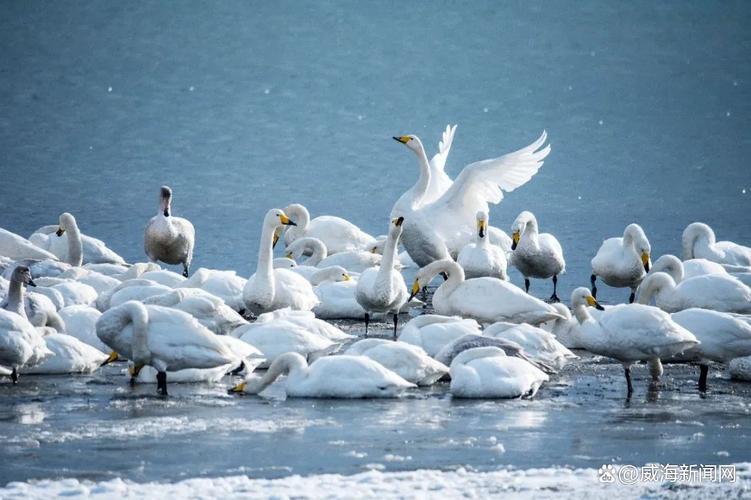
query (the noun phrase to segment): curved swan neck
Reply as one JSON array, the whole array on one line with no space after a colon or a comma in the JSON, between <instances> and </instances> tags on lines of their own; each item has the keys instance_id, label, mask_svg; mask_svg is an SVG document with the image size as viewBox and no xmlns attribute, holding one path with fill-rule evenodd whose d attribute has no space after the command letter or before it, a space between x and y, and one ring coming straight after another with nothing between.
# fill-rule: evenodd
<instances>
[{"instance_id":1,"label":"curved swan neck","mask_svg":"<svg viewBox=\"0 0 751 500\"><path fill-rule=\"evenodd\" d=\"M427 191L431 178L430 165L424 147L419 139L414 139L418 142L418 146L414 153L417 155L420 172L418 179L413 188L413 206L416 206L420 202Z\"/></svg>"},{"instance_id":2,"label":"curved swan neck","mask_svg":"<svg viewBox=\"0 0 751 500\"><path fill-rule=\"evenodd\" d=\"M649 304L653 298L659 295L665 291L669 291L675 288L676 284L672 277L668 274L664 272L659 272L648 276L644 279L639 287L638 292L637 302L643 304Z\"/></svg>"},{"instance_id":3,"label":"curved swan neck","mask_svg":"<svg viewBox=\"0 0 751 500\"><path fill-rule=\"evenodd\" d=\"M582 324L588 321L593 320L593 318L588 311L586 304L582 303L578 303L574 305L573 312L574 316L580 324Z\"/></svg>"},{"instance_id":4,"label":"curved swan neck","mask_svg":"<svg viewBox=\"0 0 751 500\"><path fill-rule=\"evenodd\" d=\"M151 355L148 345L148 309L142 304L135 301L129 301L121 306L125 317L133 326L133 334L131 350L132 360L135 363L149 363Z\"/></svg>"},{"instance_id":5,"label":"curved swan neck","mask_svg":"<svg viewBox=\"0 0 751 500\"><path fill-rule=\"evenodd\" d=\"M703 253L707 255L715 255L716 251L713 248L716 242L716 238L714 232L708 225L701 223L693 223L685 230L682 240L683 251L685 260L705 255L697 255L696 248L698 246L702 247Z\"/></svg>"},{"instance_id":6,"label":"curved swan neck","mask_svg":"<svg viewBox=\"0 0 751 500\"><path fill-rule=\"evenodd\" d=\"M465 280L465 276L464 271L458 263L450 260L441 260L430 263L421 270L423 274L429 276L430 282L437 275L442 272L448 274L448 279L441 284L438 288L442 290L443 293L450 293L460 284ZM426 280L425 286L428 282Z\"/></svg>"},{"instance_id":7,"label":"curved swan neck","mask_svg":"<svg viewBox=\"0 0 751 500\"><path fill-rule=\"evenodd\" d=\"M300 354L291 352L277 357L271 364L264 376L249 381L245 391L249 393L257 394L261 392L275 381L280 375L299 374L304 374L307 370L308 366L306 361Z\"/></svg>"},{"instance_id":8,"label":"curved swan neck","mask_svg":"<svg viewBox=\"0 0 751 500\"><path fill-rule=\"evenodd\" d=\"M24 284L16 280L10 280L8 294L4 306L6 310L16 313L25 318L27 318L27 316L24 305Z\"/></svg>"},{"instance_id":9,"label":"curved swan neck","mask_svg":"<svg viewBox=\"0 0 751 500\"><path fill-rule=\"evenodd\" d=\"M314 238L305 238L305 246L312 251L312 255L305 261L305 265L313 266L317 266L323 259L327 257L327 249L324 243L320 239Z\"/></svg>"},{"instance_id":10,"label":"curved swan neck","mask_svg":"<svg viewBox=\"0 0 751 500\"><path fill-rule=\"evenodd\" d=\"M76 222L72 218L66 225L65 230L68 234L68 264L78 268L82 265L83 257L83 247L81 234Z\"/></svg>"},{"instance_id":11,"label":"curved swan neck","mask_svg":"<svg viewBox=\"0 0 751 500\"><path fill-rule=\"evenodd\" d=\"M401 234L401 230L391 230L384 245L383 253L377 277L378 280L385 279L393 271L396 255L396 251L399 238Z\"/></svg>"}]
</instances>

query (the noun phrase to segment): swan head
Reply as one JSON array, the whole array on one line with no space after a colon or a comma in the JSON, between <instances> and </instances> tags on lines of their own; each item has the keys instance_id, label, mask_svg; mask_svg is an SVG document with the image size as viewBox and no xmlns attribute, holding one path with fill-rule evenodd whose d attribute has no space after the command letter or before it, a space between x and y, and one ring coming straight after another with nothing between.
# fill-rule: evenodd
<instances>
[{"instance_id":1,"label":"swan head","mask_svg":"<svg viewBox=\"0 0 751 500\"><path fill-rule=\"evenodd\" d=\"M422 151L424 151L423 145L418 137L414 135L404 135L402 136L394 136L393 139L405 145L409 149L418 154Z\"/></svg>"},{"instance_id":2,"label":"swan head","mask_svg":"<svg viewBox=\"0 0 751 500\"><path fill-rule=\"evenodd\" d=\"M650 273L640 284L637 290L636 302L642 304L649 304L653 298L663 290L667 290L675 287L676 283L672 277L667 272L656 272L654 273Z\"/></svg>"},{"instance_id":3,"label":"swan head","mask_svg":"<svg viewBox=\"0 0 751 500\"><path fill-rule=\"evenodd\" d=\"M512 244L511 249L515 250L519 243L521 236L526 230L528 225L536 224L536 218L530 211L522 211L516 218L512 224L511 228L512 230Z\"/></svg>"},{"instance_id":4,"label":"swan head","mask_svg":"<svg viewBox=\"0 0 751 500\"><path fill-rule=\"evenodd\" d=\"M639 255L643 266L646 272L649 272L651 264L650 258L651 250L651 246L643 230L640 225L634 223L627 225L623 236L624 242L631 242Z\"/></svg>"},{"instance_id":5,"label":"swan head","mask_svg":"<svg viewBox=\"0 0 751 500\"><path fill-rule=\"evenodd\" d=\"M584 306L594 307L599 310L605 310L597 301L593 296L590 290L584 287L577 287L572 293L571 300L572 308L576 309L577 307Z\"/></svg>"},{"instance_id":6,"label":"swan head","mask_svg":"<svg viewBox=\"0 0 751 500\"><path fill-rule=\"evenodd\" d=\"M387 239L387 235L379 235L376 239L376 241L369 249L371 253L376 254L383 254L385 244Z\"/></svg>"},{"instance_id":7,"label":"swan head","mask_svg":"<svg viewBox=\"0 0 751 500\"><path fill-rule=\"evenodd\" d=\"M275 229L284 226L296 226L297 224L289 218L283 210L279 209L270 209L267 213L264 219L264 225Z\"/></svg>"},{"instance_id":8,"label":"swan head","mask_svg":"<svg viewBox=\"0 0 751 500\"><path fill-rule=\"evenodd\" d=\"M163 185L160 189L160 206L164 216L169 218L170 214L170 208L172 195L172 191L169 186Z\"/></svg>"},{"instance_id":9,"label":"swan head","mask_svg":"<svg viewBox=\"0 0 751 500\"><path fill-rule=\"evenodd\" d=\"M405 218L400 216L391 220L389 231L389 236L392 237L397 238L401 235L402 231L402 226Z\"/></svg>"},{"instance_id":10,"label":"swan head","mask_svg":"<svg viewBox=\"0 0 751 500\"><path fill-rule=\"evenodd\" d=\"M488 226L488 213L482 210L477 212L476 217L477 226L478 234L480 238L484 238L487 234Z\"/></svg>"},{"instance_id":11,"label":"swan head","mask_svg":"<svg viewBox=\"0 0 751 500\"><path fill-rule=\"evenodd\" d=\"M30 286L37 287L33 280L29 267L25 266L18 266L13 270L10 281L14 282L18 282L25 285Z\"/></svg>"},{"instance_id":12,"label":"swan head","mask_svg":"<svg viewBox=\"0 0 751 500\"><path fill-rule=\"evenodd\" d=\"M665 254L658 258L653 264L650 270L650 274L654 274L658 272L664 272L668 274L677 282L682 281L684 272L683 269L683 263L675 255Z\"/></svg>"},{"instance_id":13,"label":"swan head","mask_svg":"<svg viewBox=\"0 0 751 500\"><path fill-rule=\"evenodd\" d=\"M314 272L310 278L310 281L313 286L317 286L324 282L329 281L338 282L349 281L352 279L346 269L337 265L324 268Z\"/></svg>"},{"instance_id":14,"label":"swan head","mask_svg":"<svg viewBox=\"0 0 751 500\"><path fill-rule=\"evenodd\" d=\"M55 234L59 237L62 236L66 230L72 230L72 228L76 227L76 222L75 217L71 214L66 212L59 216L59 227Z\"/></svg>"},{"instance_id":15,"label":"swan head","mask_svg":"<svg viewBox=\"0 0 751 500\"><path fill-rule=\"evenodd\" d=\"M706 239L707 243L711 244L715 243L716 239L714 232L709 225L699 222L695 222L688 225L682 233L683 258L686 260L694 258L694 246L697 239L702 238Z\"/></svg>"}]
</instances>

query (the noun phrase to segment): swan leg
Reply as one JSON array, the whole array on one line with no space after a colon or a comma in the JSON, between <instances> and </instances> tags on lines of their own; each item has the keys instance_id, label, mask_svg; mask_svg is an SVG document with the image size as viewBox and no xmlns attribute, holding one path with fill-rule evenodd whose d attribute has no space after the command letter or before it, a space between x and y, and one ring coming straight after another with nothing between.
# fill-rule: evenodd
<instances>
[{"instance_id":1,"label":"swan leg","mask_svg":"<svg viewBox=\"0 0 751 500\"><path fill-rule=\"evenodd\" d=\"M183 264L184 269L183 273L182 273L184 277L188 278L189 276L189 264L185 262Z\"/></svg>"},{"instance_id":2,"label":"swan leg","mask_svg":"<svg viewBox=\"0 0 751 500\"><path fill-rule=\"evenodd\" d=\"M707 390L708 365L704 364L701 364L700 367L699 390L702 392L706 392Z\"/></svg>"},{"instance_id":3,"label":"swan leg","mask_svg":"<svg viewBox=\"0 0 751 500\"><path fill-rule=\"evenodd\" d=\"M529 293L530 282L528 278L525 277L525 292L528 293Z\"/></svg>"},{"instance_id":4,"label":"swan leg","mask_svg":"<svg viewBox=\"0 0 751 500\"><path fill-rule=\"evenodd\" d=\"M635 289L632 289L631 293L629 297L629 302L630 304L634 302L635 298Z\"/></svg>"},{"instance_id":5,"label":"swan leg","mask_svg":"<svg viewBox=\"0 0 751 500\"><path fill-rule=\"evenodd\" d=\"M158 372L156 377L157 379L157 391L163 396L168 396L167 389L167 376L166 372Z\"/></svg>"},{"instance_id":6,"label":"swan leg","mask_svg":"<svg viewBox=\"0 0 751 500\"><path fill-rule=\"evenodd\" d=\"M17 384L18 382L18 376L17 369L14 367L10 376L13 383L13 384Z\"/></svg>"},{"instance_id":7,"label":"swan leg","mask_svg":"<svg viewBox=\"0 0 751 500\"><path fill-rule=\"evenodd\" d=\"M550 298L550 302L560 302L560 300L558 296L557 295L557 284L558 278L557 280L557 275L554 275L552 279L554 287L552 296Z\"/></svg>"},{"instance_id":8,"label":"swan leg","mask_svg":"<svg viewBox=\"0 0 751 500\"><path fill-rule=\"evenodd\" d=\"M368 334L368 329L370 317L369 313L366 312L364 317L365 325L365 336L369 335Z\"/></svg>"},{"instance_id":9,"label":"swan leg","mask_svg":"<svg viewBox=\"0 0 751 500\"><path fill-rule=\"evenodd\" d=\"M627 383L627 394L629 398L633 394L633 389L631 377L631 372L630 367L624 367L624 370Z\"/></svg>"},{"instance_id":10,"label":"swan leg","mask_svg":"<svg viewBox=\"0 0 751 500\"><path fill-rule=\"evenodd\" d=\"M393 320L394 328L393 332L394 340L398 339L397 338L397 332L398 316L398 312L393 314Z\"/></svg>"},{"instance_id":11,"label":"swan leg","mask_svg":"<svg viewBox=\"0 0 751 500\"><path fill-rule=\"evenodd\" d=\"M597 290L596 285L596 275L592 274L590 278L591 287L591 291L592 297L596 299Z\"/></svg>"}]
</instances>

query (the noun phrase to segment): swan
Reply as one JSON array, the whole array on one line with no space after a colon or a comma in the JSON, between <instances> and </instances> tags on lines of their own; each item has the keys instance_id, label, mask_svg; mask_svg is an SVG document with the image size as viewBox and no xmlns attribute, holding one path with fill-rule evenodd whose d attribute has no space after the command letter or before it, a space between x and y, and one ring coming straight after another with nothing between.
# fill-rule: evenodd
<instances>
[{"instance_id":1,"label":"swan","mask_svg":"<svg viewBox=\"0 0 751 500\"><path fill-rule=\"evenodd\" d=\"M355 298L365 311L365 332L367 336L370 313L380 313L393 314L394 338L396 338L397 332L398 314L402 306L412 298L407 299L408 294L406 284L400 272L394 270L395 257L404 219L400 217L391 221L387 241L384 248L381 264L378 268L370 268L362 273L357 284Z\"/></svg>"},{"instance_id":2,"label":"swan","mask_svg":"<svg viewBox=\"0 0 751 500\"><path fill-rule=\"evenodd\" d=\"M732 379L744 381L751 381L751 356L746 356L733 359L728 364L728 370Z\"/></svg>"},{"instance_id":3,"label":"swan","mask_svg":"<svg viewBox=\"0 0 751 500\"><path fill-rule=\"evenodd\" d=\"M363 356L340 355L321 358L308 365L304 357L294 352L289 352L278 357L271 365L263 377L252 376L229 391L233 392L260 393L281 375L286 374L285 389L287 397L322 398L386 398L397 397L405 390L416 386L373 360Z\"/></svg>"},{"instance_id":4,"label":"swan","mask_svg":"<svg viewBox=\"0 0 751 500\"><path fill-rule=\"evenodd\" d=\"M74 305L90 305L95 303L99 295L96 289L91 286L81 282L66 279L42 277L37 279L37 293L44 293L46 288L54 290L60 293L63 299L63 307Z\"/></svg>"},{"instance_id":5,"label":"swan","mask_svg":"<svg viewBox=\"0 0 751 500\"><path fill-rule=\"evenodd\" d=\"M140 279L147 279L166 286L174 288L182 284L186 279L185 277L175 272L163 269L159 269L161 270L146 271L139 276Z\"/></svg>"},{"instance_id":6,"label":"swan","mask_svg":"<svg viewBox=\"0 0 751 500\"><path fill-rule=\"evenodd\" d=\"M647 275L639 287L638 302L642 304L649 304L654 298L656 306L668 312L675 312L693 307L697 307L719 311L746 314L751 313L751 288L731 276L718 274L706 275L685 279L676 284L675 280L668 274L664 272Z\"/></svg>"},{"instance_id":7,"label":"swan","mask_svg":"<svg viewBox=\"0 0 751 500\"><path fill-rule=\"evenodd\" d=\"M188 277L190 265L192 260L195 238L195 229L191 222L185 218L173 217L171 211L172 190L167 186L161 186L161 195L160 208L158 214L150 219L145 229L144 238L144 244L145 252L150 261L155 262L160 261L170 264L183 264L183 276Z\"/></svg>"},{"instance_id":8,"label":"swan","mask_svg":"<svg viewBox=\"0 0 751 500\"><path fill-rule=\"evenodd\" d=\"M409 382L421 386L428 386L433 384L450 371L448 367L428 356L422 348L408 343L383 339L370 338L360 340L349 347L344 354L356 356L365 356L377 362Z\"/></svg>"},{"instance_id":9,"label":"swan","mask_svg":"<svg viewBox=\"0 0 751 500\"><path fill-rule=\"evenodd\" d=\"M360 273L369 268L380 265L382 256L372 252L362 250L346 251L340 252L333 255L328 255L328 251L323 241L317 238L309 237L303 237L297 239L286 248L286 258L297 260L303 255L311 255L306 261L295 268L295 271L308 277L315 271L313 267L320 269L335 266L340 266L354 273ZM394 263L396 268L400 267L398 263Z\"/></svg>"},{"instance_id":10,"label":"swan","mask_svg":"<svg viewBox=\"0 0 751 500\"><path fill-rule=\"evenodd\" d=\"M35 327L49 326L60 332L65 331L65 323L57 313L58 309L51 299L46 295L38 293L25 293L24 285L36 287L36 283L31 278L31 273L26 266L16 266L8 284L7 294L0 307L16 313L29 321ZM63 299L59 292L49 288L39 287L40 290L51 292L59 298L59 306L63 306Z\"/></svg>"},{"instance_id":11,"label":"swan","mask_svg":"<svg viewBox=\"0 0 751 500\"><path fill-rule=\"evenodd\" d=\"M102 263L89 263L83 265L82 269L89 271L95 272L111 277L116 278L123 273L127 272L129 266L124 264Z\"/></svg>"},{"instance_id":12,"label":"swan","mask_svg":"<svg viewBox=\"0 0 751 500\"><path fill-rule=\"evenodd\" d=\"M506 255L500 247L490 244L487 232L488 228L488 215L485 211L480 211L476 214L477 226L477 232L474 241L464 246L458 256L457 261L464 270L465 278L490 277L499 278L508 281L507 268L507 260Z\"/></svg>"},{"instance_id":13,"label":"swan","mask_svg":"<svg viewBox=\"0 0 751 500\"><path fill-rule=\"evenodd\" d=\"M167 371L175 371L187 368L212 368L237 362L237 356L214 334L204 327L194 318L186 312L159 306L145 305L135 301L128 301L103 313L96 324L97 336L116 353L132 361L134 365L131 373L135 378L143 366L149 365L157 369L157 390L163 395L167 395Z\"/></svg>"},{"instance_id":14,"label":"swan","mask_svg":"<svg viewBox=\"0 0 751 500\"><path fill-rule=\"evenodd\" d=\"M609 238L603 242L597 253L591 262L592 274L590 279L592 288L592 296L596 298L596 278L598 277L608 285L614 287L626 287L631 288L630 303L634 302L636 289L650 267L650 260L651 246L642 228L637 224L630 224L625 229L622 237Z\"/></svg>"},{"instance_id":15,"label":"swan","mask_svg":"<svg viewBox=\"0 0 751 500\"><path fill-rule=\"evenodd\" d=\"M72 280L90 286L96 291L98 295L111 290L118 286L121 282L115 278L98 272L78 267L73 267L59 275L60 279Z\"/></svg>"},{"instance_id":16,"label":"swan","mask_svg":"<svg viewBox=\"0 0 751 500\"><path fill-rule=\"evenodd\" d=\"M140 262L131 265L122 273L116 276L115 277L121 281L126 281L132 279L138 278L142 275L147 272L154 271L158 271L162 269L157 262Z\"/></svg>"},{"instance_id":17,"label":"swan","mask_svg":"<svg viewBox=\"0 0 751 500\"><path fill-rule=\"evenodd\" d=\"M335 254L341 252L367 249L375 243L375 238L364 232L360 228L343 218L332 216L320 216L311 220L307 208L300 204L291 204L284 209L285 213L296 222L295 226L286 228L285 237L285 244L289 245L297 239L305 236L317 238L323 242L329 254Z\"/></svg>"},{"instance_id":18,"label":"swan","mask_svg":"<svg viewBox=\"0 0 751 500\"><path fill-rule=\"evenodd\" d=\"M550 302L560 302L557 293L557 287L558 275L565 272L565 262L561 245L551 233L538 233L538 223L534 214L528 211L522 211L512 225L512 248L513 252L512 263L525 278L525 291L528 292L530 283L529 277L544 279L552 278L553 284L553 293L550 298Z\"/></svg>"},{"instance_id":19,"label":"swan","mask_svg":"<svg viewBox=\"0 0 751 500\"><path fill-rule=\"evenodd\" d=\"M156 295L161 295L172 291L172 288L162 285L150 280L137 278L124 281L119 285L110 291L100 294L96 301L96 306L100 311L104 311L110 308L124 303L131 300L143 301L149 297Z\"/></svg>"},{"instance_id":20,"label":"swan","mask_svg":"<svg viewBox=\"0 0 751 500\"><path fill-rule=\"evenodd\" d=\"M19 370L24 367L37 365L54 354L47 347L42 335L37 330L26 318L16 313L0 308L0 366L11 368L10 376L13 383L17 383Z\"/></svg>"},{"instance_id":21,"label":"swan","mask_svg":"<svg viewBox=\"0 0 751 500\"><path fill-rule=\"evenodd\" d=\"M570 361L578 357L557 340L555 336L541 328L526 324L518 324L499 322L487 327L482 333L486 336L511 341L521 346L528 357L532 359L537 366L543 367L544 371L555 372L562 370Z\"/></svg>"},{"instance_id":22,"label":"swan","mask_svg":"<svg viewBox=\"0 0 751 500\"><path fill-rule=\"evenodd\" d=\"M440 141L438 151L429 162L423 145L420 139L415 135L396 137L392 138L405 145L416 154L420 171L417 183L404 193L393 206L391 213L391 219L404 216L423 204L431 203L436 200L451 187L453 182L444 171L446 160L451 148L457 125L447 125Z\"/></svg>"},{"instance_id":23,"label":"swan","mask_svg":"<svg viewBox=\"0 0 751 500\"><path fill-rule=\"evenodd\" d=\"M578 332L579 323L572 315L568 307L561 303L554 303L553 305L562 317L541 324L540 327L553 334L558 341L568 349L582 349L583 347L579 341Z\"/></svg>"},{"instance_id":24,"label":"swan","mask_svg":"<svg viewBox=\"0 0 751 500\"><path fill-rule=\"evenodd\" d=\"M665 254L655 261L650 270L651 275L657 272L667 272L677 284L683 279L712 274L716 274L730 276L739 280L748 286L751 286L751 273L746 271L736 271L730 272L721 264L704 259L691 259L682 262L678 257L669 254ZM744 269L746 268L733 266L731 269Z\"/></svg>"},{"instance_id":25,"label":"swan","mask_svg":"<svg viewBox=\"0 0 751 500\"><path fill-rule=\"evenodd\" d=\"M712 361L725 363L735 358L751 355L751 324L730 314L711 310L696 308L691 308L671 314L671 319L691 332L698 339L700 343L682 354L679 358L699 361L700 365L699 389L704 393L707 389L708 361Z\"/></svg>"},{"instance_id":26,"label":"swan","mask_svg":"<svg viewBox=\"0 0 751 500\"><path fill-rule=\"evenodd\" d=\"M696 345L698 341L693 334L672 320L667 313L655 307L639 304L622 304L604 309L587 288L579 287L573 291L571 299L574 315L579 323L579 338L583 346L592 353L615 359L622 363L627 383L628 397L633 393L630 368L635 361L647 361L658 364L660 358L668 358L680 353ZM596 320L587 310L588 305L603 311Z\"/></svg>"},{"instance_id":27,"label":"swan","mask_svg":"<svg viewBox=\"0 0 751 500\"><path fill-rule=\"evenodd\" d=\"M264 313L257 318L253 325L277 325L288 324L303 328L308 332L328 339L337 342L343 342L351 340L355 337L345 333L339 328L332 324L317 318L312 312L293 310L289 308L284 308L268 313Z\"/></svg>"},{"instance_id":28,"label":"swan","mask_svg":"<svg viewBox=\"0 0 751 500\"><path fill-rule=\"evenodd\" d=\"M335 266L340 266L352 273L362 273L367 269L380 266L382 259L382 255L359 250L355 251L342 252L328 256L322 260L318 265L319 268L325 268ZM403 268L400 260L396 258L393 266L397 269Z\"/></svg>"},{"instance_id":29,"label":"swan","mask_svg":"<svg viewBox=\"0 0 751 500\"><path fill-rule=\"evenodd\" d=\"M696 222L687 226L682 235L683 256L686 260L694 258L704 258L708 260L722 264L745 266L751 266L751 248L728 241L723 241L717 242L714 232L707 224Z\"/></svg>"},{"instance_id":30,"label":"swan","mask_svg":"<svg viewBox=\"0 0 751 500\"><path fill-rule=\"evenodd\" d=\"M544 132L539 139L525 148L498 158L474 163L464 168L448 190L433 202L420 205L398 213L406 219L402 241L403 245L418 266L423 267L434 261L446 259L456 256L464 245L470 241L473 231L473 226L470 222L478 211L489 211L488 203L498 204L503 196L503 191L512 191L527 182L539 169L550 150L549 146L542 148L547 136ZM402 136L403 142L408 148L413 149L414 136Z\"/></svg>"},{"instance_id":31,"label":"swan","mask_svg":"<svg viewBox=\"0 0 751 500\"><path fill-rule=\"evenodd\" d=\"M37 246L28 240L10 231L0 228L0 256L4 256L16 261L28 259L43 260L51 260L55 261L59 259L52 253Z\"/></svg>"},{"instance_id":32,"label":"swan","mask_svg":"<svg viewBox=\"0 0 751 500\"><path fill-rule=\"evenodd\" d=\"M62 261L78 260L75 256L78 251L78 245L80 241L80 250L83 264L109 264L124 265L125 261L121 256L106 246L104 242L80 232L73 216L69 214L61 214L58 225L49 225L39 228L29 237L29 241L53 254ZM74 225L67 227L63 224L63 215L69 215ZM64 229L67 233L61 234L59 229ZM78 241L71 244L73 239Z\"/></svg>"},{"instance_id":33,"label":"swan","mask_svg":"<svg viewBox=\"0 0 751 500\"><path fill-rule=\"evenodd\" d=\"M242 293L245 307L254 314L259 314L287 307L299 310L309 310L316 306L318 302L311 285L305 278L294 272L286 269L273 269L272 264L273 253L272 240L275 229L282 226L293 226L296 224L280 209L270 209L264 218L258 255L258 262L256 272L247 280Z\"/></svg>"},{"instance_id":34,"label":"swan","mask_svg":"<svg viewBox=\"0 0 751 500\"><path fill-rule=\"evenodd\" d=\"M327 338L310 332L298 325L287 323L277 323L259 324L254 323L238 328L231 335L257 348L263 355L267 362L260 366L265 368L278 357L289 352L295 352L307 357L311 356L315 357L328 354L337 351L341 344Z\"/></svg>"},{"instance_id":35,"label":"swan","mask_svg":"<svg viewBox=\"0 0 751 500\"><path fill-rule=\"evenodd\" d=\"M462 398L530 398L534 396L542 384L550 379L547 375L530 363L520 358L507 356L503 350L497 347L478 347L463 351L455 357L451 364L450 371L451 378L450 391L453 397Z\"/></svg>"},{"instance_id":36,"label":"swan","mask_svg":"<svg viewBox=\"0 0 751 500\"><path fill-rule=\"evenodd\" d=\"M327 257L328 251L326 246L323 241L317 238L307 236L298 238L288 245L285 250L287 258L293 259L297 262L304 255L310 255L305 262L298 262L298 266L305 266L316 267L321 261Z\"/></svg>"},{"instance_id":37,"label":"swan","mask_svg":"<svg viewBox=\"0 0 751 500\"><path fill-rule=\"evenodd\" d=\"M20 368L20 374L43 374L47 375L81 373L92 373L107 359L108 355L72 336L62 333L57 333L52 330L53 333L47 333L42 337L46 346L53 354L42 362L34 366Z\"/></svg>"},{"instance_id":38,"label":"swan","mask_svg":"<svg viewBox=\"0 0 751 500\"><path fill-rule=\"evenodd\" d=\"M48 249L63 261L75 267L80 267L83 263L83 246L82 235L78 227L75 217L71 214L66 212L59 216L59 224L55 232L48 236L47 245L42 247ZM60 238L65 235L65 243L67 247L64 252L52 251L52 238Z\"/></svg>"},{"instance_id":39,"label":"swan","mask_svg":"<svg viewBox=\"0 0 751 500\"><path fill-rule=\"evenodd\" d=\"M222 299L225 303L236 311L240 312L245 309L245 304L241 296L247 280L237 275L235 271L227 270L216 270L204 268L199 268L186 280L176 287L179 288L199 288L216 296Z\"/></svg>"},{"instance_id":40,"label":"swan","mask_svg":"<svg viewBox=\"0 0 751 500\"><path fill-rule=\"evenodd\" d=\"M364 317L365 311L356 299L356 293L358 281L353 279L344 269L338 266L324 269L326 270L333 270L338 276L334 281L328 280L321 283L314 287L314 292L319 300L319 304L312 310L316 317L323 319L360 319Z\"/></svg>"},{"instance_id":41,"label":"swan","mask_svg":"<svg viewBox=\"0 0 751 500\"><path fill-rule=\"evenodd\" d=\"M556 309L540 300L527 294L517 287L504 281L485 277L466 280L462 269L456 262L449 260L440 260L419 269L412 287L412 297L419 293L421 286L426 286L440 272L449 277L435 290L432 301L435 310L437 314L467 316L484 323L494 323L500 321L519 323L525 322L536 324L560 317Z\"/></svg>"},{"instance_id":42,"label":"swan","mask_svg":"<svg viewBox=\"0 0 751 500\"><path fill-rule=\"evenodd\" d=\"M248 324L246 320L235 311L224 303L221 299L201 289L193 288L182 288L173 290L164 294L151 296L143 300L143 304L148 304L174 308L188 313L195 318L205 327L217 335L227 335L239 327Z\"/></svg>"},{"instance_id":43,"label":"swan","mask_svg":"<svg viewBox=\"0 0 751 500\"><path fill-rule=\"evenodd\" d=\"M65 333L72 336L102 352L109 352L109 348L99 339L96 333L96 323L102 313L93 307L84 305L74 305L60 309L59 314L65 325Z\"/></svg>"},{"instance_id":44,"label":"swan","mask_svg":"<svg viewBox=\"0 0 751 500\"><path fill-rule=\"evenodd\" d=\"M480 325L474 319L463 319L457 316L445 316L434 314L424 314L411 319L402 329L397 340L421 347L429 356L436 357L441 350L453 341L470 334L481 335Z\"/></svg>"}]
</instances>

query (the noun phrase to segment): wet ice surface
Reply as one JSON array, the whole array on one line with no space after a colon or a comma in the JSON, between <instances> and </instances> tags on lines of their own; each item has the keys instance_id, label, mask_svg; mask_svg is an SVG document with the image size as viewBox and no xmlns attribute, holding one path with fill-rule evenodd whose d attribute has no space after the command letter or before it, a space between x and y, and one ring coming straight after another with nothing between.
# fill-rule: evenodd
<instances>
[{"instance_id":1,"label":"wet ice surface","mask_svg":"<svg viewBox=\"0 0 751 500\"><path fill-rule=\"evenodd\" d=\"M751 432L751 385L727 381L716 371L712 371L709 394L702 398L696 390L697 368L668 364L661 388L650 392L647 368L635 369L635 395L627 402L621 366L585 355L545 385L534 400L452 400L445 383L411 392L401 399L353 401L285 399L279 383L263 397L227 395L226 390L234 382L229 376L216 385L171 384L169 398L156 397L154 385L130 388L121 363L91 376L51 377L24 376L18 386L0 382L0 484L38 478L69 478L102 480L119 477L136 481L174 481L191 477L245 474L256 479L325 473L354 474L370 469L385 471L425 469L491 471L509 465L520 469L557 466L595 469L604 463L643 464L649 462L698 464L737 463L751 460L746 440ZM385 323L374 333L387 335ZM362 325L354 324L351 331L361 331Z\"/></svg>"}]
</instances>

